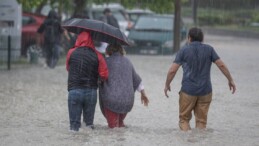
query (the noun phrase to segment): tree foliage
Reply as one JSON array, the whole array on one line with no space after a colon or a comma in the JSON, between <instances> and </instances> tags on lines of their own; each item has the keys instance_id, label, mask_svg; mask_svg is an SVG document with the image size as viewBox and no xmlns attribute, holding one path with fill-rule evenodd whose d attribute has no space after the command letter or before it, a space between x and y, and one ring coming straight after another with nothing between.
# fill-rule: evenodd
<instances>
[{"instance_id":1,"label":"tree foliage","mask_svg":"<svg viewBox=\"0 0 259 146\"><path fill-rule=\"evenodd\" d=\"M22 4L22 7L24 11L31 11L33 7L34 8L37 8L41 5L47 3L47 1L45 0L17 0L18 3Z\"/></svg>"},{"instance_id":2,"label":"tree foliage","mask_svg":"<svg viewBox=\"0 0 259 146\"><path fill-rule=\"evenodd\" d=\"M23 11L25 11L32 12L30 11L35 10L35 13L40 13L40 12L44 5L48 4L53 8L57 8L59 12L60 13L65 10L70 10L75 8L72 7L74 7L71 0L17 0L18 3L22 4Z\"/></svg>"},{"instance_id":3,"label":"tree foliage","mask_svg":"<svg viewBox=\"0 0 259 146\"><path fill-rule=\"evenodd\" d=\"M148 8L155 12L160 13L172 13L173 11L174 6L173 4L173 0L158 0L160 1L154 0L148 0L140 1L136 0L134 5L130 5L129 7L137 7L135 6L142 8Z\"/></svg>"},{"instance_id":4,"label":"tree foliage","mask_svg":"<svg viewBox=\"0 0 259 146\"><path fill-rule=\"evenodd\" d=\"M180 36L181 24L181 0L175 0L174 6L175 4L175 9L174 14L175 12L174 23L173 40L173 45L174 43L173 49L172 47L174 53L178 51L180 49L180 45L181 39L180 41L181 35Z\"/></svg>"},{"instance_id":5,"label":"tree foliage","mask_svg":"<svg viewBox=\"0 0 259 146\"><path fill-rule=\"evenodd\" d=\"M82 13L87 4L94 3L99 4L115 2L117 3L121 3L124 7L129 8L141 8L145 9L146 8L150 9L155 12L160 13L170 13L174 12L174 1L176 0L16 0L23 5L23 10L28 11L32 11L32 9L36 9L39 13L41 9L45 4L49 4L53 7L57 6L59 11L65 11L70 10L72 14L78 13ZM188 2L190 0L181 0L183 4L184 3Z\"/></svg>"}]
</instances>

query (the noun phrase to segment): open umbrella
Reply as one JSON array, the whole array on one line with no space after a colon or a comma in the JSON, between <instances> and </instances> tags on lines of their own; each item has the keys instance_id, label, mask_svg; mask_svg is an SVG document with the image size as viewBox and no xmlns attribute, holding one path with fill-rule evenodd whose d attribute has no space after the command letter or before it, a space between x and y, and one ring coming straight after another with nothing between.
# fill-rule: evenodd
<instances>
[{"instance_id":1,"label":"open umbrella","mask_svg":"<svg viewBox=\"0 0 259 146\"><path fill-rule=\"evenodd\" d=\"M92 39L97 41L104 42L111 44L115 44L115 43L123 45L129 45L128 39L127 38L124 33L119 30L121 29L112 26L108 24L101 21L96 20L86 19L73 18L65 22L62 26L70 32L72 32L78 34L83 31L88 30L86 31L90 32Z\"/></svg>"}]
</instances>

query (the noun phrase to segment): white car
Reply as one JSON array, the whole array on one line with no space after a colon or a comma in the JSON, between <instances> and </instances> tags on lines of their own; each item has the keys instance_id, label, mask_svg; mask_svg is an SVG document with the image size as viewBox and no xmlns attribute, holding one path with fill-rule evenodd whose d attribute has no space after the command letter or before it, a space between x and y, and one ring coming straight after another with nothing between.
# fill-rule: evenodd
<instances>
[{"instance_id":1,"label":"white car","mask_svg":"<svg viewBox=\"0 0 259 146\"><path fill-rule=\"evenodd\" d=\"M86 8L87 15L88 15L90 19L92 19L101 20L99 19L103 16L103 12L105 8L110 8L111 11L114 16L118 21L121 31L125 33L126 37L127 36L129 32L127 30L130 26L131 28L131 21L130 23L126 10L125 12L125 8L121 5L117 3L110 3L108 4L98 5L92 4L92 6Z\"/></svg>"}]
</instances>

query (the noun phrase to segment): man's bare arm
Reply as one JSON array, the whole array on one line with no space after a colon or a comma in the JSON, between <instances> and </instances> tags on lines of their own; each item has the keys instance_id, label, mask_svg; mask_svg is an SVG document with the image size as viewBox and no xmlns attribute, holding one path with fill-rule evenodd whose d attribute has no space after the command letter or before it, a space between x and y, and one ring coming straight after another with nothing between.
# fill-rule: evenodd
<instances>
[{"instance_id":1,"label":"man's bare arm","mask_svg":"<svg viewBox=\"0 0 259 146\"><path fill-rule=\"evenodd\" d=\"M221 59L219 59L215 61L215 63L218 67L228 80L229 84L228 82L230 90L232 90L232 94L234 94L236 90L236 87L232 77L227 67Z\"/></svg>"},{"instance_id":2,"label":"man's bare arm","mask_svg":"<svg viewBox=\"0 0 259 146\"><path fill-rule=\"evenodd\" d=\"M178 70L180 66L179 64L173 63L168 72L166 80L164 92L167 98L168 97L169 97L167 93L167 91L171 91L170 84L174 78L176 73L177 73Z\"/></svg>"}]
</instances>

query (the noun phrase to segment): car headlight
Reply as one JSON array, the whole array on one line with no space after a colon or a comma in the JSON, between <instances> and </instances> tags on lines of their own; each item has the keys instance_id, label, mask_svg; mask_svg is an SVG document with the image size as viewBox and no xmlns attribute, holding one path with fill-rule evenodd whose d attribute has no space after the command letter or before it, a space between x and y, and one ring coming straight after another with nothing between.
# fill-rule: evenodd
<instances>
[{"instance_id":1,"label":"car headlight","mask_svg":"<svg viewBox=\"0 0 259 146\"><path fill-rule=\"evenodd\" d=\"M161 46L164 48L173 48L173 40L169 40L171 41L167 41Z\"/></svg>"}]
</instances>

